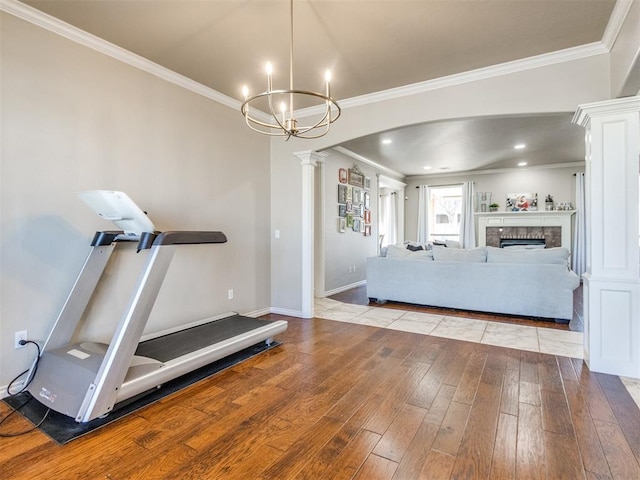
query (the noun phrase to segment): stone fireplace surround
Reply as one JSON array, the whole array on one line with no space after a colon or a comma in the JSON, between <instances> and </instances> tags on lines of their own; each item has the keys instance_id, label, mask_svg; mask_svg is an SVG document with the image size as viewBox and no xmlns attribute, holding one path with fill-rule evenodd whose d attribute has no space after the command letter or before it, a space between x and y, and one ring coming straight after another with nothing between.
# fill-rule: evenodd
<instances>
[{"instance_id":1,"label":"stone fireplace surround","mask_svg":"<svg viewBox=\"0 0 640 480\"><path fill-rule=\"evenodd\" d=\"M501 240L506 239L522 240L525 245L527 240L538 240L543 239L547 248L562 247L562 241L561 234L562 228L558 226L542 227L538 226L534 227L512 227L507 226L503 227L486 227L486 246L501 247Z\"/></svg>"},{"instance_id":2,"label":"stone fireplace surround","mask_svg":"<svg viewBox=\"0 0 640 480\"><path fill-rule=\"evenodd\" d=\"M572 251L572 220L576 210L567 211L502 212L476 212L477 238L477 246L491 246L500 247L500 238L545 238L546 248L559 247L564 247Z\"/></svg>"}]
</instances>

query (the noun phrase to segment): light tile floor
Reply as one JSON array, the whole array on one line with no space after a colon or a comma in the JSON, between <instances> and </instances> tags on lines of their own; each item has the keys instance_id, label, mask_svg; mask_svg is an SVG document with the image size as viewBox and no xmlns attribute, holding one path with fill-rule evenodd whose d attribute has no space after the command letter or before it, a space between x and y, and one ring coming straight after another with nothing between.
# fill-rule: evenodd
<instances>
[{"instance_id":1,"label":"light tile floor","mask_svg":"<svg viewBox=\"0 0 640 480\"><path fill-rule=\"evenodd\" d=\"M315 317L344 322L361 324L415 333L523 350L583 359L583 333L553 329L493 322L478 319L466 318L407 311L369 306L348 304L327 298L316 298L314 303ZM640 380L622 377L622 381L638 406L640 407Z\"/></svg>"}]
</instances>

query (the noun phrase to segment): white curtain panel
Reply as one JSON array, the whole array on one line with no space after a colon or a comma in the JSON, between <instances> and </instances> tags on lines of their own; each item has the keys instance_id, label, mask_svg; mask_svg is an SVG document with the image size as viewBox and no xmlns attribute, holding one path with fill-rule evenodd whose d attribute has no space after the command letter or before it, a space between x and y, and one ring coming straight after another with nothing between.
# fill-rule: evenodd
<instances>
[{"instance_id":1,"label":"white curtain panel","mask_svg":"<svg viewBox=\"0 0 640 480\"><path fill-rule=\"evenodd\" d=\"M382 236L380 243L381 248L388 245L392 245L396 243L397 235L397 203L396 199L397 195L394 193L385 194L380 197L380 233Z\"/></svg>"},{"instance_id":2,"label":"white curtain panel","mask_svg":"<svg viewBox=\"0 0 640 480\"><path fill-rule=\"evenodd\" d=\"M572 268L577 275L581 277L586 271L586 212L585 205L586 201L585 192L585 173L576 173L576 208L574 238L572 257Z\"/></svg>"},{"instance_id":3,"label":"white curtain panel","mask_svg":"<svg viewBox=\"0 0 640 480\"><path fill-rule=\"evenodd\" d=\"M462 203L460 229L460 240L462 248L469 249L476 247L475 228L475 222L473 205L474 191L474 182L464 182L462 186Z\"/></svg>"},{"instance_id":4,"label":"white curtain panel","mask_svg":"<svg viewBox=\"0 0 640 480\"><path fill-rule=\"evenodd\" d=\"M419 188L418 211L417 236L416 240L421 243L427 243L429 240L429 204L430 190L428 185L420 185Z\"/></svg>"},{"instance_id":5,"label":"white curtain panel","mask_svg":"<svg viewBox=\"0 0 640 480\"><path fill-rule=\"evenodd\" d=\"M388 202L389 202L387 230L385 235L388 240L388 245L394 245L397 241L397 196L396 192L392 192L389 196Z\"/></svg>"}]
</instances>

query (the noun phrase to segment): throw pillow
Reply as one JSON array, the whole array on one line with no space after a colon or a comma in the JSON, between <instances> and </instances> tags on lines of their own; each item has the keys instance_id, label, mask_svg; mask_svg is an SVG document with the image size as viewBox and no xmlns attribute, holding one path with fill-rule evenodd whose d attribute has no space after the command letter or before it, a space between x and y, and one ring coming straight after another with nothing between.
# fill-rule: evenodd
<instances>
[{"instance_id":1,"label":"throw pillow","mask_svg":"<svg viewBox=\"0 0 640 480\"><path fill-rule=\"evenodd\" d=\"M434 260L438 261L474 262L479 263L483 263L487 261L487 256L486 249L483 247L472 249L466 249L448 248L440 246L434 246L433 250Z\"/></svg>"},{"instance_id":2,"label":"throw pillow","mask_svg":"<svg viewBox=\"0 0 640 480\"><path fill-rule=\"evenodd\" d=\"M411 254L411 251L407 249L404 245L388 245L387 248L386 258L402 258L406 257Z\"/></svg>"}]
</instances>

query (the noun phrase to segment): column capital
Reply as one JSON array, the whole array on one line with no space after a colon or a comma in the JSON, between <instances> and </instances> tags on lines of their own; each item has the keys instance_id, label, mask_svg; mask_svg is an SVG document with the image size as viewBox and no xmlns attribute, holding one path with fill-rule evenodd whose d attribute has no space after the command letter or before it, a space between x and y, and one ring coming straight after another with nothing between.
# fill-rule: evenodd
<instances>
[{"instance_id":1,"label":"column capital","mask_svg":"<svg viewBox=\"0 0 640 480\"><path fill-rule=\"evenodd\" d=\"M293 155L297 157L300 161L302 165L309 165L316 166L318 162L324 162L324 159L329 155L324 152L318 152L310 150L306 150L304 151L294 152Z\"/></svg>"},{"instance_id":2,"label":"column capital","mask_svg":"<svg viewBox=\"0 0 640 480\"><path fill-rule=\"evenodd\" d=\"M629 97L581 105L577 109L572 120L572 123L585 127L587 126L591 118L615 114L640 113L640 96Z\"/></svg>"}]
</instances>

